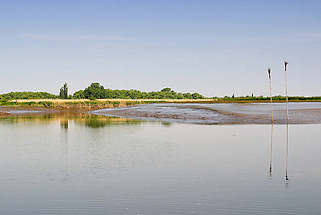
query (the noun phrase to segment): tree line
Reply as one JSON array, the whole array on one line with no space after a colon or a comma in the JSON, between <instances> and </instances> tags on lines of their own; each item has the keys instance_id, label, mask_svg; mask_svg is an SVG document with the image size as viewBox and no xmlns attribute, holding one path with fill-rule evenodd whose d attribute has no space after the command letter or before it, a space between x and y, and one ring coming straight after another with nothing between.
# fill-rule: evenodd
<instances>
[{"instance_id":1,"label":"tree line","mask_svg":"<svg viewBox=\"0 0 321 215\"><path fill-rule=\"evenodd\" d=\"M93 83L89 86L83 90L80 90L71 95L68 94L68 87L67 83L63 83L65 84L60 88L59 95L55 95L50 93L44 92L12 92L4 94L0 94L0 102L12 100L23 99L55 99L59 98L64 99L92 99L90 100L99 99L201 99L205 97L198 93L182 93L173 91L171 88L165 88L159 91L148 92L144 92L137 90L118 90L106 89L98 83ZM269 100L269 97L257 96L247 96L235 97L234 94L231 97L227 96L221 98L215 97L210 97L222 101L260 101ZM308 100L312 101L321 100L321 96L315 97L291 96L293 97L289 97L289 101L300 101ZM285 100L284 96L274 96L272 100L279 101Z\"/></svg>"},{"instance_id":2,"label":"tree line","mask_svg":"<svg viewBox=\"0 0 321 215\"><path fill-rule=\"evenodd\" d=\"M71 95L68 94L68 87L67 83L63 83L65 84L60 88L59 95L56 95L44 92L13 92L0 95L0 101L22 99L54 99L58 98L65 99L92 99L90 100L99 99L201 99L206 97L198 93L182 93L176 92L170 88L165 88L159 91L148 92L144 92L137 90L119 90L105 89L101 84L97 83L93 83L89 86L83 90L80 90Z\"/></svg>"},{"instance_id":3,"label":"tree line","mask_svg":"<svg viewBox=\"0 0 321 215\"><path fill-rule=\"evenodd\" d=\"M55 99L59 97L56 95L45 92L9 92L11 93L1 94L0 97L0 101L14 100L21 99Z\"/></svg>"},{"instance_id":4,"label":"tree line","mask_svg":"<svg viewBox=\"0 0 321 215\"><path fill-rule=\"evenodd\" d=\"M118 90L106 89L98 83L92 83L90 86L83 90L78 91L73 94L73 98L80 99L201 99L205 97L198 93L179 93L174 91L170 88L165 88L159 91L151 92L142 92L138 90Z\"/></svg>"}]
</instances>

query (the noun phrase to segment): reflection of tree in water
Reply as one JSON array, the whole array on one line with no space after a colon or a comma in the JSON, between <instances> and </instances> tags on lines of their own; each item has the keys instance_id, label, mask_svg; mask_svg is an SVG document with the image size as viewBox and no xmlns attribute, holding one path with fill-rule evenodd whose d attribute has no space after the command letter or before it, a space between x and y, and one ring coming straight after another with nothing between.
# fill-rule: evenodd
<instances>
[{"instance_id":1,"label":"reflection of tree in water","mask_svg":"<svg viewBox=\"0 0 321 215\"><path fill-rule=\"evenodd\" d=\"M173 123L167 122L161 122L161 124L165 127L170 127L172 124Z\"/></svg>"},{"instance_id":2,"label":"reflection of tree in water","mask_svg":"<svg viewBox=\"0 0 321 215\"><path fill-rule=\"evenodd\" d=\"M87 127L94 128L101 128L109 126L122 125L134 125L141 124L141 121L137 120L126 119L120 118L116 118L104 117L98 116L100 117L93 117L82 119L78 119L74 121L79 124L83 124Z\"/></svg>"},{"instance_id":3,"label":"reflection of tree in water","mask_svg":"<svg viewBox=\"0 0 321 215\"><path fill-rule=\"evenodd\" d=\"M69 126L69 121L67 120L61 119L60 122L60 126L62 129L66 129L67 130Z\"/></svg>"},{"instance_id":4,"label":"reflection of tree in water","mask_svg":"<svg viewBox=\"0 0 321 215\"><path fill-rule=\"evenodd\" d=\"M60 128L68 130L70 121L71 120L80 125L84 125L91 128L100 128L108 126L120 125L121 124L134 125L142 123L142 121L122 118L104 116L85 113L61 112L54 112L50 113L46 113L19 115L13 115L0 118L1 122L13 124L25 123L32 124L47 124L59 121Z\"/></svg>"}]
</instances>

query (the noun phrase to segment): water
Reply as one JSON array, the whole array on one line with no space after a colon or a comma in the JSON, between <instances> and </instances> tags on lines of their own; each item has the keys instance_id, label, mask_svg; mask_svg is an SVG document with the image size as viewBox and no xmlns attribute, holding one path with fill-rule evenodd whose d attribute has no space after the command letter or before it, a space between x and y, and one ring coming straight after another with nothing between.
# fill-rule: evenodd
<instances>
[{"instance_id":1,"label":"water","mask_svg":"<svg viewBox=\"0 0 321 215\"><path fill-rule=\"evenodd\" d=\"M272 147L272 173L269 174L271 125L205 125L134 120L82 114L64 115L43 114L39 115L9 117L0 120L0 172L0 214L12 215L39 214L177 214L320 214L321 173L320 169L321 157L321 145L320 124L289 125L288 181L285 180L286 164L286 125L274 125Z\"/></svg>"},{"instance_id":2,"label":"water","mask_svg":"<svg viewBox=\"0 0 321 215\"><path fill-rule=\"evenodd\" d=\"M103 109L92 112L95 114L109 116L116 116L147 120L156 120L168 122L179 122L199 124L271 124L271 107L269 103L239 103L226 104L154 104L142 105L131 107L125 107L113 109ZM293 124L302 124L321 123L321 102L316 102L314 103L289 103L289 121L286 121L286 103L274 103L273 106L274 124L284 124L288 123Z\"/></svg>"}]
</instances>

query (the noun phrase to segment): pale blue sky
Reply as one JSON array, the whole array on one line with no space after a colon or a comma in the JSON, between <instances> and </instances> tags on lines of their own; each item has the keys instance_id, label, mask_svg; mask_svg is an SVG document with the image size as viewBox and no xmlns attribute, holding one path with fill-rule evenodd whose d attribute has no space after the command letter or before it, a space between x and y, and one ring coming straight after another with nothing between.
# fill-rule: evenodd
<instances>
[{"instance_id":1,"label":"pale blue sky","mask_svg":"<svg viewBox=\"0 0 321 215\"><path fill-rule=\"evenodd\" d=\"M26 1L2 0L0 6L0 93L25 90L58 93L59 88L66 80L72 92L86 87L92 82L99 82L107 88L118 89L137 89L147 91L158 90L164 87L170 87L177 91L199 92L207 96L242 95L250 94L261 95L268 95L267 67L271 65L273 82L273 95L284 94L284 78L282 62L286 58L289 62L289 95L321 95L321 1L275 1L213 1L166 0L158 1L79 1L36 1L30 0Z\"/></svg>"}]
</instances>

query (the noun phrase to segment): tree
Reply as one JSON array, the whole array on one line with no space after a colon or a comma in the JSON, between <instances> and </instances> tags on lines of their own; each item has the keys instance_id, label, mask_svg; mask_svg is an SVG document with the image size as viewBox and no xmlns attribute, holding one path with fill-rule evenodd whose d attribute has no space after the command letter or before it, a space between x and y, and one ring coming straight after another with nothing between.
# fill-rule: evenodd
<instances>
[{"instance_id":1,"label":"tree","mask_svg":"<svg viewBox=\"0 0 321 215\"><path fill-rule=\"evenodd\" d=\"M63 87L61 88L60 89L59 97L63 99L67 99L68 97L68 87L67 83L64 83Z\"/></svg>"},{"instance_id":2,"label":"tree","mask_svg":"<svg viewBox=\"0 0 321 215\"><path fill-rule=\"evenodd\" d=\"M171 92L172 91L171 88L164 88L160 91L163 92Z\"/></svg>"},{"instance_id":3,"label":"tree","mask_svg":"<svg viewBox=\"0 0 321 215\"><path fill-rule=\"evenodd\" d=\"M73 94L73 98L78 99L84 99L85 98L84 91L85 90L80 90L78 91Z\"/></svg>"},{"instance_id":4,"label":"tree","mask_svg":"<svg viewBox=\"0 0 321 215\"><path fill-rule=\"evenodd\" d=\"M198 93L193 93L192 96L193 99L201 99L204 97Z\"/></svg>"},{"instance_id":5,"label":"tree","mask_svg":"<svg viewBox=\"0 0 321 215\"><path fill-rule=\"evenodd\" d=\"M92 83L91 85L84 90L84 94L85 98L90 99L101 99L106 98L107 94L103 86L102 86L98 83Z\"/></svg>"}]
</instances>

